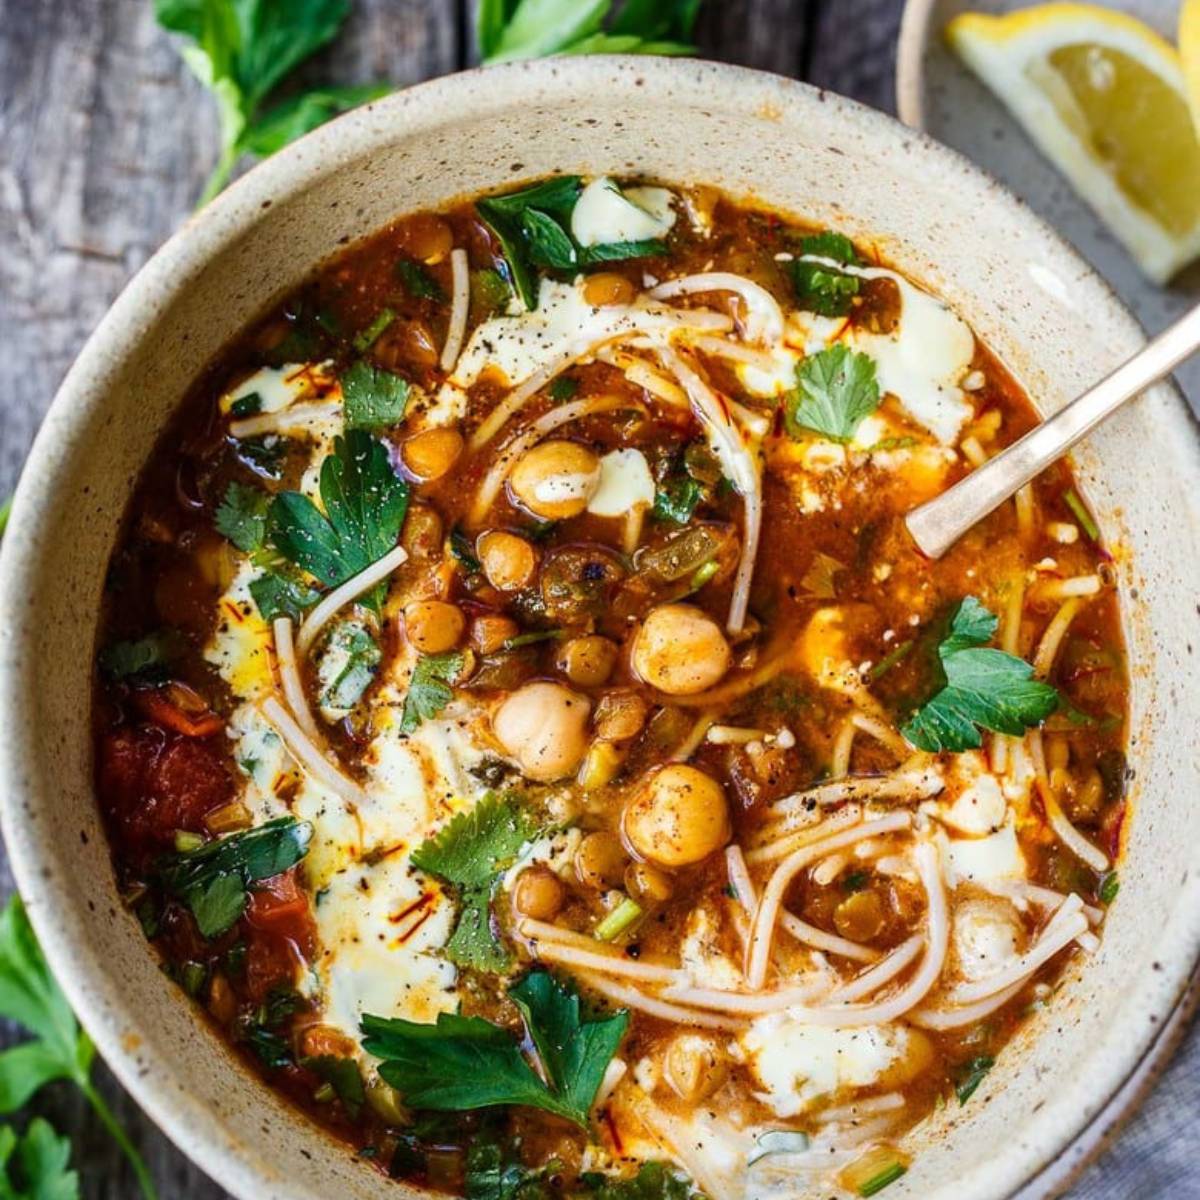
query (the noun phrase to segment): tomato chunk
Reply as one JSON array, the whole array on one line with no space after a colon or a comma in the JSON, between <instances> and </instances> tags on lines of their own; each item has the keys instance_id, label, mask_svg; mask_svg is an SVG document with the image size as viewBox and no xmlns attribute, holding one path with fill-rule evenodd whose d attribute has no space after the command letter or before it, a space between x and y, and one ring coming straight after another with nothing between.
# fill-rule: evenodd
<instances>
[{"instance_id":1,"label":"tomato chunk","mask_svg":"<svg viewBox=\"0 0 1200 1200\"><path fill-rule=\"evenodd\" d=\"M99 775L101 798L106 811L125 836L143 852L170 844L177 830L204 832L204 816L231 801L235 786L218 751L208 744L153 726L125 726L110 733L101 741Z\"/></svg>"}]
</instances>

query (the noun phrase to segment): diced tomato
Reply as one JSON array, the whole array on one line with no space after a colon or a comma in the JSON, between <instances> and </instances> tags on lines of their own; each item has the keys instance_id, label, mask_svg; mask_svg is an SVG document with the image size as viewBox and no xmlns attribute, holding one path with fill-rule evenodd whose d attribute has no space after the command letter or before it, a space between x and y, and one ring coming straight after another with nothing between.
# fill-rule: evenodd
<instances>
[{"instance_id":1,"label":"diced tomato","mask_svg":"<svg viewBox=\"0 0 1200 1200\"><path fill-rule=\"evenodd\" d=\"M251 1000L256 1003L262 1003L275 988L294 986L301 961L296 947L290 940L252 931L247 940L246 971L246 988Z\"/></svg>"},{"instance_id":2,"label":"diced tomato","mask_svg":"<svg viewBox=\"0 0 1200 1200\"><path fill-rule=\"evenodd\" d=\"M103 804L126 838L142 851L169 844L177 830L204 832L203 817L232 800L234 784L217 750L206 744L153 726L126 727L115 730L104 738L100 746L99 785Z\"/></svg>"},{"instance_id":3,"label":"diced tomato","mask_svg":"<svg viewBox=\"0 0 1200 1200\"><path fill-rule=\"evenodd\" d=\"M220 732L224 727L224 720L209 709L206 702L192 689L183 684L173 683L163 688L143 689L134 693L134 701L146 717L165 728L190 738L204 738Z\"/></svg>"},{"instance_id":4,"label":"diced tomato","mask_svg":"<svg viewBox=\"0 0 1200 1200\"><path fill-rule=\"evenodd\" d=\"M315 932L309 899L296 882L295 871L292 870L256 885L251 893L245 918L255 929L294 941L306 956L311 952Z\"/></svg>"}]
</instances>

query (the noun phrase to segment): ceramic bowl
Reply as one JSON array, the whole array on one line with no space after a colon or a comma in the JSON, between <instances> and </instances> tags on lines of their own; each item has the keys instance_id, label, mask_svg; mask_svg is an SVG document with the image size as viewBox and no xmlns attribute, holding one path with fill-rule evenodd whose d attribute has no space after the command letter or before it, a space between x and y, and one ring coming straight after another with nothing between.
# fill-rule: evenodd
<instances>
[{"instance_id":1,"label":"ceramic bowl","mask_svg":"<svg viewBox=\"0 0 1200 1200\"><path fill-rule=\"evenodd\" d=\"M170 1137L228 1190L245 1200L380 1200L412 1191L383 1180L249 1075L159 969L133 917L121 907L92 790L89 715L97 611L105 569L134 480L187 387L237 331L299 282L315 264L401 214L554 171L641 173L677 183L710 183L871 242L891 262L947 299L1006 362L1044 411L1051 411L1140 344L1141 332L1096 276L1038 219L964 159L872 110L778 77L694 61L595 58L541 62L461 75L414 88L338 120L261 165L179 232L135 278L100 325L64 383L30 455L0 559L0 796L14 872L54 971L114 1072ZM947 1106L913 1138L914 1167L888 1191L889 1200L991 1200L1009 1195L1056 1157L1130 1075L1183 988L1200 944L1199 764L1193 748L1200 693L1196 596L1200 586L1199 441L1177 393L1159 386L1092 438L1077 456L1082 482L1118 552L1133 677L1134 812L1121 885L1100 950L1069 974L1053 1004L1032 1016L968 1107Z\"/></svg>"}]
</instances>

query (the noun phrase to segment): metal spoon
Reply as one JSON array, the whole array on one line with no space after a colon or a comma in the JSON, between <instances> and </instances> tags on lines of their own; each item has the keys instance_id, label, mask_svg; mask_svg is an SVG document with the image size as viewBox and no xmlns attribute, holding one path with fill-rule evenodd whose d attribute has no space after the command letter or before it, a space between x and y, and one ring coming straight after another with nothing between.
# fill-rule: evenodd
<instances>
[{"instance_id":1,"label":"metal spoon","mask_svg":"<svg viewBox=\"0 0 1200 1200\"><path fill-rule=\"evenodd\" d=\"M938 497L912 510L906 518L907 528L920 550L930 558L938 559L968 530L1075 445L1081 439L1126 402L1169 373L1178 364L1200 349L1200 306L1195 307L1111 373L1107 377Z\"/></svg>"}]
</instances>

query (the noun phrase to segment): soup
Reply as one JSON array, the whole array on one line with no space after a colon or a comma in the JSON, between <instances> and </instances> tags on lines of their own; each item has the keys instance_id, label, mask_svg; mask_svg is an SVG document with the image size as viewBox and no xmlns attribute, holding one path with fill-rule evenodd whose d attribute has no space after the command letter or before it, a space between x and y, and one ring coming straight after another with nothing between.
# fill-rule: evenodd
<instances>
[{"instance_id":1,"label":"soup","mask_svg":"<svg viewBox=\"0 0 1200 1200\"><path fill-rule=\"evenodd\" d=\"M1127 682L1111 558L1065 464L1048 471L935 563L919 556L902 518L1027 430L1037 419L1021 389L953 311L848 238L702 189L559 177L435 213L407 217L331 263L233 347L192 392L144 472L110 571L97 669L97 783L121 888L170 974L253 1067L386 1175L472 1198L556 1193L617 1198L875 1195L907 1170L906 1134L944 1104L968 1105L1031 1007L1049 1004L1069 959L1094 950L1116 883L1124 811Z\"/></svg>"}]
</instances>

